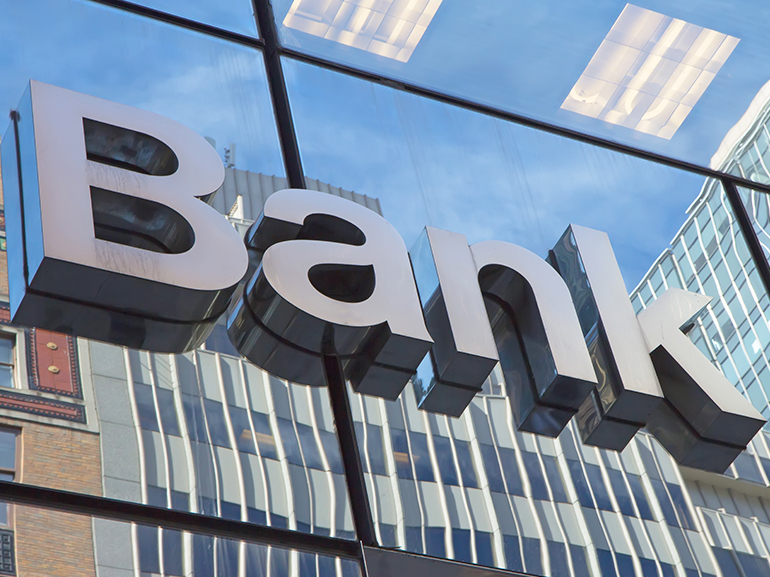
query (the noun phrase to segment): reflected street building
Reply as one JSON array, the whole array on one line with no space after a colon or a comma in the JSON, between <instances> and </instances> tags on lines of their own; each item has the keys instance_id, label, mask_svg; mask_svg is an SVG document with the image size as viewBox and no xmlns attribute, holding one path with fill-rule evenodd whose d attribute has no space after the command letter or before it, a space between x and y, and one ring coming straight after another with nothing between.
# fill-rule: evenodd
<instances>
[{"instance_id":1,"label":"reflected street building","mask_svg":"<svg viewBox=\"0 0 770 577\"><path fill-rule=\"evenodd\" d=\"M766 418L770 418L770 300L753 256L720 182L683 169L680 160L704 166L716 142L724 140L710 167L761 186L770 184L770 83L726 137L715 118L736 91L752 89L745 50L765 55L766 21L756 28L722 19L732 6L721 0L666 16L661 5L495 2L471 11L456 0L284 0L0 1L0 50L12 56L0 65L3 118L32 79L161 114L216 142L237 142L224 152L225 180L211 204L242 236L259 217L269 195L286 188L306 188L348 199L385 217L410 247L426 225L456 231L473 243L492 239L515 243L545 257L569 223L608 231L627 281L645 277L630 294L637 313L672 286L715 297L688 336ZM242 359L231 343L223 316L201 348L180 355L148 352L10 323L6 241L0 230L0 480L105 499L71 505L0 503L0 575L126 577L378 577L400 573L466 577L520 575L559 577L770 577L770 429L762 430L722 476L679 466L651 434L641 430L621 453L585 445L574 421L555 438L517 431L499 365L459 418L419 410L412 381L395 402L346 390L350 419L326 388L291 384ZM763 191L739 189L766 255L770 256L770 205ZM358 496L346 456L358 454L362 471ZM739 101L719 121L733 126ZM372 520L371 541L361 530L361 517ZM170 525L164 510L188 515ZM643 160L634 151L653 152L660 163ZM673 233L671 244L644 273ZM467 45L484 46L468 57Z\"/></svg>"}]
</instances>

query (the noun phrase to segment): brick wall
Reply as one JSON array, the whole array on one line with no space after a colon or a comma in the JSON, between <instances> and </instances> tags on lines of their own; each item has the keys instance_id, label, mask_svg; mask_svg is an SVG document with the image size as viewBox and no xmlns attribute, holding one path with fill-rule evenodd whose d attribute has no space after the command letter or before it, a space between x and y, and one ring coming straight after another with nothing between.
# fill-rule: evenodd
<instances>
[{"instance_id":1,"label":"brick wall","mask_svg":"<svg viewBox=\"0 0 770 577\"><path fill-rule=\"evenodd\" d=\"M17 574L21 577L54 577L95 576L95 566L91 518L87 517L15 505L13 514L16 544ZM97 495L102 495L99 435L53 426L0 418L0 425L21 428L21 441L19 445L21 469L15 478L25 483Z\"/></svg>"}]
</instances>

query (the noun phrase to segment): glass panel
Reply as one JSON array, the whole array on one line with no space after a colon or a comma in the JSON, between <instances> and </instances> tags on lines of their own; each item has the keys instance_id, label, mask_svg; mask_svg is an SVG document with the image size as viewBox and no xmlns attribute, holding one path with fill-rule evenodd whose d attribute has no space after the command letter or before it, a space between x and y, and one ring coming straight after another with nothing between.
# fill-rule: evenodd
<instances>
[{"instance_id":1,"label":"glass panel","mask_svg":"<svg viewBox=\"0 0 770 577\"><path fill-rule=\"evenodd\" d=\"M0 572L12 575L77 575L81 577L93 577L109 575L162 575L166 577L228 577L270 575L274 577L361 577L360 564L355 560L283 548L148 525L140 525L19 505L10 509L14 522L0 532L0 563L14 565L11 569L0 565Z\"/></svg>"},{"instance_id":2,"label":"glass panel","mask_svg":"<svg viewBox=\"0 0 770 577\"><path fill-rule=\"evenodd\" d=\"M3 61L3 82L0 86L0 108L7 110L16 108L30 78L39 81L159 113L191 128L214 143L224 162L240 170L279 176L284 174L261 53L257 51L93 3L82 1L31 0L23 3L3 0L0 4L4 17L0 23L0 50L15 57ZM250 1L243 0L212 5L244 5L250 12ZM234 198L222 211L227 213L234 202Z\"/></svg>"},{"instance_id":3,"label":"glass panel","mask_svg":"<svg viewBox=\"0 0 770 577\"><path fill-rule=\"evenodd\" d=\"M545 258L571 221L608 232L629 292L635 292L640 309L664 292L674 274L683 277L682 286L697 282L708 261L688 272L678 265L679 252L688 259L703 235L702 255L729 254L740 260L738 249L724 249L718 227L731 213L722 201L707 204L709 215L687 208L704 195L705 178L585 145L286 59L285 67L306 177L313 187L331 186L365 195L402 236L407 247L413 246L426 224L464 234L470 244L483 240L504 240L523 246ZM531 573L569 571L582 575L598 571L624 575L636 563L628 555L637 542L663 544L675 531L639 521L636 514L650 521L658 506L677 518L666 487L651 472L641 475L635 449L620 457L583 445L574 423L554 440L516 431L504 384L491 396L486 386L458 419L419 411L413 386L408 386L396 402L351 394L357 429L369 439L369 426L381 426L391 434L385 436L385 462L395 464L396 481L381 474L366 475L380 543L417 553L437 555ZM622 538L616 506L636 523ZM667 550L651 553L655 569L671 562ZM479 544L478 535L492 533L492 557ZM643 488L650 480L662 487L663 505L652 490L648 496ZM628 541L617 557L609 549L615 538ZM643 297L633 290L641 280L648 291ZM365 454L374 448L358 441Z\"/></svg>"},{"instance_id":4,"label":"glass panel","mask_svg":"<svg viewBox=\"0 0 770 577\"><path fill-rule=\"evenodd\" d=\"M0 365L0 387L13 388L15 387L15 384L13 374L13 367L9 366L4 366Z\"/></svg>"},{"instance_id":5,"label":"glass panel","mask_svg":"<svg viewBox=\"0 0 770 577\"><path fill-rule=\"evenodd\" d=\"M14 346L14 341L10 339L6 338L0 338L0 363L10 365L14 364L13 354Z\"/></svg>"},{"instance_id":6,"label":"glass panel","mask_svg":"<svg viewBox=\"0 0 770 577\"><path fill-rule=\"evenodd\" d=\"M425 224L465 234L469 243L493 239L513 242L545 257L571 222L608 232L629 291L636 286L682 225L687 209L703 187L702 177L574 142L286 59L284 63L306 176L378 199L384 216L398 229L408 248L414 245Z\"/></svg>"},{"instance_id":7,"label":"glass panel","mask_svg":"<svg viewBox=\"0 0 770 577\"><path fill-rule=\"evenodd\" d=\"M272 378L241 359L204 350L181 355L149 354L93 342L75 342L79 361L76 392L68 398L36 391L35 401L46 406L46 412L4 413L5 419L18 424L24 448L21 470L26 482L308 532L347 538L355 536L328 395L324 389L314 390ZM214 200L214 207L226 214L238 203L231 222L241 233L259 215L265 197L286 185L261 52L90 2L34 0L2 7L7 17L0 24L0 48L15 55L3 65L0 103L6 110L16 106L30 78L156 112L191 127L214 145L226 166L225 183ZM141 558L152 573L163 567L164 557L153 557L165 547L172 551L179 538L153 539L142 529ZM0 467L14 468L14 452L5 455L0 441ZM229 567L233 556L224 552L215 567ZM197 552L190 557L191 568L199 561ZM237 10L237 2L221 10ZM63 369L58 378L70 377Z\"/></svg>"},{"instance_id":8,"label":"glass panel","mask_svg":"<svg viewBox=\"0 0 770 577\"><path fill-rule=\"evenodd\" d=\"M279 0L273 4L282 42L294 49L463 98L666 155L720 168L726 151L735 144L735 135L758 114L764 114L770 65L763 17L768 16L766 5L756 1L736 12L728 0L719 0L708 5L692 0L672 6L662 2L636 5L617 0L581 6L550 0L527 6L500 0L485 1L483 9L469 11L461 0L423 0L417 3L353 0L323 3L310 0ZM761 161L760 151L746 159L751 167Z\"/></svg>"},{"instance_id":9,"label":"glass panel","mask_svg":"<svg viewBox=\"0 0 770 577\"><path fill-rule=\"evenodd\" d=\"M227 2L219 2L215 0L132 0L132 3L207 24L251 36L257 36L257 26L251 2L247 0L231 0Z\"/></svg>"},{"instance_id":10,"label":"glass panel","mask_svg":"<svg viewBox=\"0 0 770 577\"><path fill-rule=\"evenodd\" d=\"M0 429L0 468L12 471L16 469L17 465L16 459L17 443L17 439L18 435L17 431L5 429Z\"/></svg>"}]
</instances>

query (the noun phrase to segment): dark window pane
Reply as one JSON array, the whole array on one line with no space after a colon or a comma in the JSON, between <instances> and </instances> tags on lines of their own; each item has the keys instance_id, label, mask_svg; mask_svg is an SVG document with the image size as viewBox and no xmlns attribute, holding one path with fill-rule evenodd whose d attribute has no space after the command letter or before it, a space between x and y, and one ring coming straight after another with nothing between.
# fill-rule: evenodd
<instances>
[{"instance_id":1,"label":"dark window pane","mask_svg":"<svg viewBox=\"0 0 770 577\"><path fill-rule=\"evenodd\" d=\"M232 425L237 447L239 451L247 453L256 454L256 448L250 424L248 418L248 413L246 409L239 408L232 405L228 405Z\"/></svg>"},{"instance_id":2,"label":"dark window pane","mask_svg":"<svg viewBox=\"0 0 770 577\"><path fill-rule=\"evenodd\" d=\"M480 444L480 449L485 470L489 483L489 487L491 491L504 493L506 491L500 468L500 464L494 447L490 445Z\"/></svg>"},{"instance_id":3,"label":"dark window pane","mask_svg":"<svg viewBox=\"0 0 770 577\"><path fill-rule=\"evenodd\" d=\"M140 569L142 572L155 573L160 573L160 566L158 540L158 528L156 527L141 525L137 525L137 536L140 564Z\"/></svg>"},{"instance_id":4,"label":"dark window pane","mask_svg":"<svg viewBox=\"0 0 770 577\"><path fill-rule=\"evenodd\" d=\"M660 564L662 577L677 577L677 573L674 566L666 563L661 562ZM723 577L729 577L726 573Z\"/></svg>"},{"instance_id":5,"label":"dark window pane","mask_svg":"<svg viewBox=\"0 0 770 577\"><path fill-rule=\"evenodd\" d=\"M200 402L200 398L183 393L182 398L184 411L187 424L187 428L191 439L195 441L206 443L208 442L208 435L205 424L205 420Z\"/></svg>"},{"instance_id":6,"label":"dark window pane","mask_svg":"<svg viewBox=\"0 0 770 577\"><path fill-rule=\"evenodd\" d=\"M292 422L283 418L278 418L277 421L283 448L288 462L296 465L303 466L302 458L295 430Z\"/></svg>"},{"instance_id":7,"label":"dark window pane","mask_svg":"<svg viewBox=\"0 0 770 577\"><path fill-rule=\"evenodd\" d=\"M15 431L6 429L0 429L0 468L5 469L14 470L16 467L16 452L17 434Z\"/></svg>"},{"instance_id":8,"label":"dark window pane","mask_svg":"<svg viewBox=\"0 0 770 577\"><path fill-rule=\"evenodd\" d=\"M147 488L147 503L150 505L160 507L167 507L167 493L166 489L158 486L148 485Z\"/></svg>"},{"instance_id":9,"label":"dark window pane","mask_svg":"<svg viewBox=\"0 0 770 577\"><path fill-rule=\"evenodd\" d=\"M566 503L569 502L567 496L562 476L556 458L548 455L542 455L543 462L551 489L554 501Z\"/></svg>"},{"instance_id":10,"label":"dark window pane","mask_svg":"<svg viewBox=\"0 0 770 577\"><path fill-rule=\"evenodd\" d=\"M15 384L13 374L13 367L4 365L0 365L0 387L10 388L14 388Z\"/></svg>"},{"instance_id":11,"label":"dark window pane","mask_svg":"<svg viewBox=\"0 0 770 577\"><path fill-rule=\"evenodd\" d=\"M681 522L682 527L689 530L694 530L696 529L680 486L672 483L667 483L667 487L675 509Z\"/></svg>"},{"instance_id":12,"label":"dark window pane","mask_svg":"<svg viewBox=\"0 0 770 577\"><path fill-rule=\"evenodd\" d=\"M731 551L719 548L712 548L713 551L719 566L724 576L725 577L740 577L740 572L737 566Z\"/></svg>"},{"instance_id":13,"label":"dark window pane","mask_svg":"<svg viewBox=\"0 0 770 577\"><path fill-rule=\"evenodd\" d=\"M420 433L410 432L409 437L415 471L416 479L422 481L435 481L434 474L428 449L427 438L426 434Z\"/></svg>"},{"instance_id":14,"label":"dark window pane","mask_svg":"<svg viewBox=\"0 0 770 577\"><path fill-rule=\"evenodd\" d=\"M586 463L585 466L586 473L597 504L597 508L609 511L613 510L611 502L602 476L600 466Z\"/></svg>"},{"instance_id":15,"label":"dark window pane","mask_svg":"<svg viewBox=\"0 0 770 577\"><path fill-rule=\"evenodd\" d=\"M468 563L472 562L471 541L471 537L470 530L452 528L451 532L454 551L454 559L459 561L468 562Z\"/></svg>"},{"instance_id":16,"label":"dark window pane","mask_svg":"<svg viewBox=\"0 0 770 577\"><path fill-rule=\"evenodd\" d=\"M0 363L8 365L13 365L14 363L13 353L14 345L14 341L10 339L3 336L4 337L0 337Z\"/></svg>"},{"instance_id":17,"label":"dark window pane","mask_svg":"<svg viewBox=\"0 0 770 577\"><path fill-rule=\"evenodd\" d=\"M540 540L538 539L523 537L522 540L522 545L526 566L527 573L542 575L543 571L542 568L541 545Z\"/></svg>"},{"instance_id":18,"label":"dark window pane","mask_svg":"<svg viewBox=\"0 0 770 577\"><path fill-rule=\"evenodd\" d=\"M317 573L316 564L316 556L311 553L299 552L299 577L315 577Z\"/></svg>"},{"instance_id":19,"label":"dark window pane","mask_svg":"<svg viewBox=\"0 0 770 577\"><path fill-rule=\"evenodd\" d=\"M252 507L247 507L247 518L248 522L263 525L267 525L267 516L265 511L257 509Z\"/></svg>"},{"instance_id":20,"label":"dark window pane","mask_svg":"<svg viewBox=\"0 0 770 577\"><path fill-rule=\"evenodd\" d=\"M543 500L550 500L547 487L538 456L534 453L523 451L522 456L530 481L533 498Z\"/></svg>"},{"instance_id":21,"label":"dark window pane","mask_svg":"<svg viewBox=\"0 0 770 577\"><path fill-rule=\"evenodd\" d=\"M614 469L608 468L607 472L609 477L611 486L614 493L620 509L620 512L626 515L635 516L635 513L630 493L626 485L622 472Z\"/></svg>"},{"instance_id":22,"label":"dark window pane","mask_svg":"<svg viewBox=\"0 0 770 577\"><path fill-rule=\"evenodd\" d=\"M475 540L477 559L478 564L492 567L495 566L492 544L492 534L490 533L480 531L476 531L475 536Z\"/></svg>"},{"instance_id":23,"label":"dark window pane","mask_svg":"<svg viewBox=\"0 0 770 577\"><path fill-rule=\"evenodd\" d=\"M423 541L421 529L420 527L406 527L406 547L408 551L418 553L423 553Z\"/></svg>"},{"instance_id":24,"label":"dark window pane","mask_svg":"<svg viewBox=\"0 0 770 577\"><path fill-rule=\"evenodd\" d=\"M189 511L189 496L185 493L173 490L171 490L171 505L172 509L182 511Z\"/></svg>"},{"instance_id":25,"label":"dark window pane","mask_svg":"<svg viewBox=\"0 0 770 577\"><path fill-rule=\"evenodd\" d=\"M654 520L652 512L650 508L648 500L639 476L632 474L628 474L627 477L633 495L641 518L650 520Z\"/></svg>"},{"instance_id":26,"label":"dark window pane","mask_svg":"<svg viewBox=\"0 0 770 577\"><path fill-rule=\"evenodd\" d=\"M738 552L737 555L739 563L743 570L746 577L768 577L770 574L770 566L766 559L743 553Z\"/></svg>"},{"instance_id":27,"label":"dark window pane","mask_svg":"<svg viewBox=\"0 0 770 577\"><path fill-rule=\"evenodd\" d=\"M253 575L257 577L267 575L268 565L268 548L260 545L248 543L246 546L246 573L249 577Z\"/></svg>"},{"instance_id":28,"label":"dark window pane","mask_svg":"<svg viewBox=\"0 0 770 577\"><path fill-rule=\"evenodd\" d=\"M592 497L582 468L580 462L573 460L567 460L567 464L577 493L580 504L585 507L594 508L594 502Z\"/></svg>"},{"instance_id":29,"label":"dark window pane","mask_svg":"<svg viewBox=\"0 0 770 577\"><path fill-rule=\"evenodd\" d=\"M396 526L383 523L379 523L379 528L381 537L380 541L380 545L387 548L389 547L394 548L397 546L396 533Z\"/></svg>"},{"instance_id":30,"label":"dark window pane","mask_svg":"<svg viewBox=\"0 0 770 577\"><path fill-rule=\"evenodd\" d=\"M451 446L451 442L449 438L439 435L434 435L433 438L437 462L443 483L449 485L459 485L458 477Z\"/></svg>"},{"instance_id":31,"label":"dark window pane","mask_svg":"<svg viewBox=\"0 0 770 577\"><path fill-rule=\"evenodd\" d=\"M252 412L252 419L257 439L257 444L259 448L260 454L264 457L277 460L278 458L275 439L270 424L268 416L262 413Z\"/></svg>"},{"instance_id":32,"label":"dark window pane","mask_svg":"<svg viewBox=\"0 0 770 577\"><path fill-rule=\"evenodd\" d=\"M474 488L478 487L478 482L475 467L470 450L470 445L468 442L455 439L454 442L457 454L457 458L461 476L464 486Z\"/></svg>"},{"instance_id":33,"label":"dark window pane","mask_svg":"<svg viewBox=\"0 0 770 577\"><path fill-rule=\"evenodd\" d=\"M382 427L375 425L367 424L367 446L371 473L381 475L387 475L382 434Z\"/></svg>"},{"instance_id":34,"label":"dark window pane","mask_svg":"<svg viewBox=\"0 0 770 577\"><path fill-rule=\"evenodd\" d=\"M290 551L276 548L272 548L270 551L270 575L286 576L290 575L289 570Z\"/></svg>"},{"instance_id":35,"label":"dark window pane","mask_svg":"<svg viewBox=\"0 0 770 577\"><path fill-rule=\"evenodd\" d=\"M642 577L659 577L658 569L656 563L650 559L641 558L639 559L642 571Z\"/></svg>"},{"instance_id":36,"label":"dark window pane","mask_svg":"<svg viewBox=\"0 0 770 577\"><path fill-rule=\"evenodd\" d=\"M222 403L208 399L203 399L208 428L212 444L229 448L230 444Z\"/></svg>"},{"instance_id":37,"label":"dark window pane","mask_svg":"<svg viewBox=\"0 0 770 577\"><path fill-rule=\"evenodd\" d=\"M515 450L502 447L498 447L500 461L507 488L508 494L513 495L524 496L523 486L520 475Z\"/></svg>"},{"instance_id":38,"label":"dark window pane","mask_svg":"<svg viewBox=\"0 0 770 577\"><path fill-rule=\"evenodd\" d=\"M178 531L164 529L162 532L164 573L169 577L179 577L183 576L183 544L182 533Z\"/></svg>"},{"instance_id":39,"label":"dark window pane","mask_svg":"<svg viewBox=\"0 0 770 577\"><path fill-rule=\"evenodd\" d=\"M425 530L426 554L431 556L440 557L446 557L445 532L444 528L440 527L426 527Z\"/></svg>"},{"instance_id":40,"label":"dark window pane","mask_svg":"<svg viewBox=\"0 0 770 577\"><path fill-rule=\"evenodd\" d=\"M152 388L150 385L134 383L134 390L137 409L141 427L146 430L159 431Z\"/></svg>"},{"instance_id":41,"label":"dark window pane","mask_svg":"<svg viewBox=\"0 0 770 577\"><path fill-rule=\"evenodd\" d=\"M735 467L739 478L761 484L765 484L758 467L755 457L745 452L740 454L734 462Z\"/></svg>"},{"instance_id":42,"label":"dark window pane","mask_svg":"<svg viewBox=\"0 0 770 577\"><path fill-rule=\"evenodd\" d=\"M651 479L651 483L656 496L659 502L666 521L669 525L675 526L679 526L679 524L675 514L673 506L669 498L662 481L655 479Z\"/></svg>"},{"instance_id":43,"label":"dark window pane","mask_svg":"<svg viewBox=\"0 0 770 577\"><path fill-rule=\"evenodd\" d=\"M590 577L585 548L575 545L570 545L569 548L573 566L574 576L577 577Z\"/></svg>"},{"instance_id":44,"label":"dark window pane","mask_svg":"<svg viewBox=\"0 0 770 577\"><path fill-rule=\"evenodd\" d=\"M619 576L634 575L634 571L633 560L630 555L623 554L616 552L615 554L618 570Z\"/></svg>"},{"instance_id":45,"label":"dark window pane","mask_svg":"<svg viewBox=\"0 0 770 577\"><path fill-rule=\"evenodd\" d=\"M398 477L406 479L414 479L409 454L409 450L405 431L400 429L391 428L391 437Z\"/></svg>"},{"instance_id":46,"label":"dark window pane","mask_svg":"<svg viewBox=\"0 0 770 577\"><path fill-rule=\"evenodd\" d=\"M318 573L319 577L336 577L335 559L331 557L323 556L317 556L318 568Z\"/></svg>"},{"instance_id":47,"label":"dark window pane","mask_svg":"<svg viewBox=\"0 0 770 577\"><path fill-rule=\"evenodd\" d=\"M566 551L566 546L562 543L548 541L547 544L551 567L551 571L550 575L553 577L571 577L570 574Z\"/></svg>"},{"instance_id":48,"label":"dark window pane","mask_svg":"<svg viewBox=\"0 0 770 577\"><path fill-rule=\"evenodd\" d=\"M157 396L158 406L162 426L165 434L176 436L181 436L175 405L173 392L167 389L157 388L155 391Z\"/></svg>"},{"instance_id":49,"label":"dark window pane","mask_svg":"<svg viewBox=\"0 0 770 577\"><path fill-rule=\"evenodd\" d=\"M332 473L343 474L344 472L339 445L335 434L325 430L318 430L329 467Z\"/></svg>"},{"instance_id":50,"label":"dark window pane","mask_svg":"<svg viewBox=\"0 0 770 577\"><path fill-rule=\"evenodd\" d=\"M220 516L224 518L235 520L241 520L241 507L239 504L226 501L220 501Z\"/></svg>"},{"instance_id":51,"label":"dark window pane","mask_svg":"<svg viewBox=\"0 0 770 577\"><path fill-rule=\"evenodd\" d=\"M306 466L310 468L321 470L326 470L323 463L315 436L311 427L300 423L296 423L297 432L299 433L299 437Z\"/></svg>"},{"instance_id":52,"label":"dark window pane","mask_svg":"<svg viewBox=\"0 0 770 577\"><path fill-rule=\"evenodd\" d=\"M523 571L523 566L522 562L520 546L518 537L510 535L503 535L503 542L506 564L507 569L514 571Z\"/></svg>"},{"instance_id":53,"label":"dark window pane","mask_svg":"<svg viewBox=\"0 0 770 577\"><path fill-rule=\"evenodd\" d=\"M617 577L612 555L609 550L597 549L597 555L602 577ZM625 575L620 577L626 577Z\"/></svg>"}]
</instances>

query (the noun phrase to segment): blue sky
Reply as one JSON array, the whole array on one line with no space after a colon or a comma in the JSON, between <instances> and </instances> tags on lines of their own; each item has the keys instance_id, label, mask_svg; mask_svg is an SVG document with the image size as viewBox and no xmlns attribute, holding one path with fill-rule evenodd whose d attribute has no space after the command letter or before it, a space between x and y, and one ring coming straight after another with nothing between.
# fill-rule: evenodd
<instances>
[{"instance_id":1,"label":"blue sky","mask_svg":"<svg viewBox=\"0 0 770 577\"><path fill-rule=\"evenodd\" d=\"M634 287L686 219L685 211L701 190L702 177L501 121L296 62L286 62L285 69L306 174L380 199L385 217L394 224L410 247L426 224L465 234L470 242L495 239L522 245L544 257L571 222L608 232L629 289Z\"/></svg>"},{"instance_id":2,"label":"blue sky","mask_svg":"<svg viewBox=\"0 0 770 577\"><path fill-rule=\"evenodd\" d=\"M381 199L384 212L410 245L426 224L464 233L471 242L493 238L518 243L544 256L570 222L608 231L629 288L635 285L685 220L685 211L703 185L701 177L605 151L287 60L285 66L305 170L310 177ZM298 33L287 39L307 50L510 109L706 164L725 134L768 78L770 38L762 25L770 20L770 8L757 3L687 2L672 7L653 2L640 5L742 38L740 44L671 142L559 110L560 104L626 3L606 0L588 3L485 0L470 11L459 0L445 0L409 63L403 64ZM5 56L0 85L0 110L14 108L31 78L164 114L217 141L217 149L237 143L237 168L277 175L284 174L260 52L79 0L0 0L0 49ZM154 0L146 4L244 31L251 13L247 2L232 2L226 12L209 0L176 5L172 0ZM275 4L279 20L291 2L280 0Z\"/></svg>"},{"instance_id":3,"label":"blue sky","mask_svg":"<svg viewBox=\"0 0 770 577\"><path fill-rule=\"evenodd\" d=\"M684 0L674 3L661 0L635 1L635 5L739 38L740 42L675 136L670 141L561 110L561 104L625 6L625 0L600 0L572 2L561 0L526 2L519 0L486 0L472 4L459 0L444 0L410 60L403 63L286 28L280 29L284 42L305 51L508 110L693 162L707 164L726 132L736 123L760 88L770 79L770 37L767 33L767 24L770 20L770 3L760 0ZM275 0L277 21L282 21L293 0Z\"/></svg>"}]
</instances>

